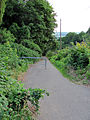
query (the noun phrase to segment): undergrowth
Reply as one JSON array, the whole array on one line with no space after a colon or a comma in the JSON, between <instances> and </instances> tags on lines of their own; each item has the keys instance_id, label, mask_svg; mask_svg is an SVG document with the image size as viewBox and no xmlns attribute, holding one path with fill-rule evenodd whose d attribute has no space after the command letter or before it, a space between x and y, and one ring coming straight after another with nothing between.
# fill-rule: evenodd
<instances>
[{"instance_id":1,"label":"undergrowth","mask_svg":"<svg viewBox=\"0 0 90 120\"><path fill-rule=\"evenodd\" d=\"M7 42L5 43L0 45L0 120L33 120L32 113L28 106L28 101L30 102L32 106L34 106L36 113L39 109L39 99L45 96L43 95L45 94L49 95L45 90L39 89L30 89L32 88L26 89L24 88L22 83L19 81L17 81L18 75L22 72L26 71L30 63L34 63L36 61L30 60L26 60L20 59L21 56L16 53L18 53L17 48L12 47L9 42ZM30 55L32 52L32 56L38 56L37 51L35 55L35 51L33 52L29 51L31 52L23 54L23 56L27 54L28 55ZM22 54L22 50L18 52L21 52ZM28 51L27 48L26 51ZM23 49L24 45L22 48Z\"/></svg>"},{"instance_id":2,"label":"undergrowth","mask_svg":"<svg viewBox=\"0 0 90 120\"><path fill-rule=\"evenodd\" d=\"M52 55L51 53L51 57L49 53L49 58L52 64L54 64L55 67L56 65L56 67L63 75L65 77L71 80L73 80L71 81L79 84L90 84L90 47L83 42L80 44L81 43L77 43L77 45L70 48L66 48L59 51L57 51L56 55Z\"/></svg>"}]
</instances>

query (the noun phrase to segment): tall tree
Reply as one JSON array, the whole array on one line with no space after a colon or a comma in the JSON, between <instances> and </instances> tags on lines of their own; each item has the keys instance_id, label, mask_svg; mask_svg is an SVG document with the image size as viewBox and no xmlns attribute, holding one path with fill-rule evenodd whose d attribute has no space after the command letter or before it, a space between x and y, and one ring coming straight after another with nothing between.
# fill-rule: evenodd
<instances>
[{"instance_id":1,"label":"tall tree","mask_svg":"<svg viewBox=\"0 0 90 120\"><path fill-rule=\"evenodd\" d=\"M51 41L53 44L53 33L54 29L56 26L55 14L52 7L48 2L47 0L30 0L19 2L21 0L8 0L6 10L4 17L4 19L3 26L10 30L17 38L19 42L23 40L21 39L26 37L20 37L25 34L22 34L23 29L23 26L27 27L27 28L30 33L29 32L30 37L29 39L34 41L37 45L38 44L43 51L43 53L47 52L51 45ZM17 28L19 28L19 29L14 31L11 29L13 24L13 28L15 24L16 25L17 23ZM16 33L17 34L15 31L20 31L17 33L19 33L17 37ZM28 39L27 37L26 39Z\"/></svg>"}]
</instances>

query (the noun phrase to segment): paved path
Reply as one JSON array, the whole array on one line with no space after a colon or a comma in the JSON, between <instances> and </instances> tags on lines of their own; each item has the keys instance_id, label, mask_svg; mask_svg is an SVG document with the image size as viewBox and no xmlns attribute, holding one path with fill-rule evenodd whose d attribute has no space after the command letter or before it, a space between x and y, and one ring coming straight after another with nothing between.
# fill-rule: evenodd
<instances>
[{"instance_id":1,"label":"paved path","mask_svg":"<svg viewBox=\"0 0 90 120\"><path fill-rule=\"evenodd\" d=\"M61 75L59 71L48 61L47 68L47 70L44 69L44 61L41 61L31 67L26 74L24 79L25 87L28 88L30 87L35 88L42 88L47 90L50 94L50 95L48 98L46 95L44 99L40 101L41 106L40 109L40 115L38 118L38 120L90 120L90 88L89 88L82 86L77 85L72 83Z\"/></svg>"}]
</instances>

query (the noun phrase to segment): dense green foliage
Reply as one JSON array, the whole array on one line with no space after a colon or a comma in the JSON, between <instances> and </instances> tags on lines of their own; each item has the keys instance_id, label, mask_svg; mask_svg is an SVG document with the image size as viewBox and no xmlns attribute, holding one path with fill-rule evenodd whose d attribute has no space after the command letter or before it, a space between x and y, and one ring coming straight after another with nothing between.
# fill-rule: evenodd
<instances>
[{"instance_id":1,"label":"dense green foliage","mask_svg":"<svg viewBox=\"0 0 90 120\"><path fill-rule=\"evenodd\" d=\"M62 44L63 48L69 46L70 46L70 48L66 48L60 51L56 51L56 49L58 45L58 41L56 41L53 32L56 25L55 21L55 14L52 7L48 2L47 0L8 0L6 5L5 4L6 0L1 0L0 3L0 25L3 17L3 20L0 31L0 120L32 120L32 117L31 112L28 106L28 100L31 104L31 107L34 106L36 112L37 111L39 110L39 100L46 92L47 96L48 94L45 90L39 89L25 89L20 81L18 81L18 75L22 72L26 71L30 63L33 63L37 60L29 60L19 59L22 57L38 57L47 53L48 57L55 66L60 69L61 72L65 74L69 74L74 76L73 79L79 80L83 79L84 84L90 81L90 76L90 27L87 32L87 33L82 32L78 34L74 33L68 33L66 37L62 38ZM71 43L72 41L75 45L73 47ZM5 8L6 6L6 11L5 12ZM80 42L85 41L82 43Z\"/></svg>"},{"instance_id":2,"label":"dense green foliage","mask_svg":"<svg viewBox=\"0 0 90 120\"><path fill-rule=\"evenodd\" d=\"M73 32L69 32L65 37L62 37L62 48L68 47L72 47L72 44L76 45L78 41L80 44L82 41L89 45L90 47L90 27L86 33L82 31L83 32L77 33ZM58 50L60 46L60 38L56 41L58 41Z\"/></svg>"},{"instance_id":3,"label":"dense green foliage","mask_svg":"<svg viewBox=\"0 0 90 120\"><path fill-rule=\"evenodd\" d=\"M46 0L34 0L29 1L21 0L8 0L6 5L5 4L6 0L2 0L1 2L0 0L0 24L3 16L3 20L0 31L0 120L22 120L32 120L32 114L30 110L28 104L28 100L31 104L31 108L33 106L36 112L37 111L39 110L39 99L44 96L44 94L50 95L44 90L40 89L31 89L31 88L26 90L23 86L23 84L19 81L17 81L18 77L19 74L27 70L29 64L33 63L37 60L28 60L20 59L20 57L38 57L42 55L42 53L45 54L49 50L55 50L57 45L57 41L56 41L54 36L53 35L53 31L56 25L55 22L55 14L52 7ZM6 6L6 11L5 12L5 8Z\"/></svg>"},{"instance_id":4,"label":"dense green foliage","mask_svg":"<svg viewBox=\"0 0 90 120\"><path fill-rule=\"evenodd\" d=\"M13 43L11 44L14 49L15 47L17 51L17 55L21 57L40 57L40 55L37 51L30 49L29 49L25 47L21 44L14 43L13 45Z\"/></svg>"},{"instance_id":5,"label":"dense green foliage","mask_svg":"<svg viewBox=\"0 0 90 120\"><path fill-rule=\"evenodd\" d=\"M49 51L48 51L46 55L46 58L47 56L49 60L54 54L55 56L55 52Z\"/></svg>"},{"instance_id":6,"label":"dense green foliage","mask_svg":"<svg viewBox=\"0 0 90 120\"><path fill-rule=\"evenodd\" d=\"M81 44L79 43L76 44L76 47L75 45L70 48L71 47L63 49L59 51L57 51L56 55L55 55L50 54L53 56L48 55L50 56L49 58L52 63L61 71L64 76L69 78L73 80L74 81L80 81L85 84L86 84L90 83L90 47L83 42Z\"/></svg>"},{"instance_id":7,"label":"dense green foliage","mask_svg":"<svg viewBox=\"0 0 90 120\"><path fill-rule=\"evenodd\" d=\"M84 37L85 33L83 31L78 34L74 32L70 32L64 37L62 37L62 48L69 47L71 47L73 42L75 46L77 42L81 43L84 39ZM60 41L60 38L57 40Z\"/></svg>"},{"instance_id":8,"label":"dense green foliage","mask_svg":"<svg viewBox=\"0 0 90 120\"><path fill-rule=\"evenodd\" d=\"M55 17L55 14L53 10L52 5L51 7L47 0L32 0L24 2L24 0L22 0L22 2L19 1L21 0L8 0L6 9L5 14L3 20L2 28L3 27L4 27L11 31L11 33L13 33L16 38L15 42L20 43L25 39L29 41L32 41L38 45L41 49L43 54L45 55L47 51L51 49L55 49L57 44L53 35L53 32L56 25L55 22L56 21L54 17Z\"/></svg>"},{"instance_id":9,"label":"dense green foliage","mask_svg":"<svg viewBox=\"0 0 90 120\"><path fill-rule=\"evenodd\" d=\"M42 54L42 51L39 46L32 41L27 40L23 40L22 43L22 45L28 48L38 52L40 54Z\"/></svg>"},{"instance_id":10,"label":"dense green foliage","mask_svg":"<svg viewBox=\"0 0 90 120\"><path fill-rule=\"evenodd\" d=\"M83 46L82 48L79 43L79 46L76 47L73 49L71 49L70 53L71 51L69 62L70 65L74 67L74 69L78 69L78 68L82 69L86 67L89 63L89 60L87 52L86 54L87 51L85 47ZM78 45L78 43L76 44Z\"/></svg>"},{"instance_id":11,"label":"dense green foliage","mask_svg":"<svg viewBox=\"0 0 90 120\"><path fill-rule=\"evenodd\" d=\"M7 0L0 0L0 24L1 24L3 16L3 15L5 11L6 3L5 5L6 1Z\"/></svg>"},{"instance_id":12,"label":"dense green foliage","mask_svg":"<svg viewBox=\"0 0 90 120\"><path fill-rule=\"evenodd\" d=\"M26 55L30 56L30 55L34 56L38 56L40 55L36 52L27 48L26 48L22 45L17 44L13 43L10 45L9 41L5 43L0 45L0 120L4 120L2 119L9 120L7 119L16 120L20 119L27 120L25 119L32 120L31 113L30 109L28 107L28 103L26 102L30 101L33 106L35 106L35 111L38 111L39 107L39 100L44 94L45 92L47 95L49 94L44 91L46 90L38 89L31 89L31 88L26 90L21 82L19 82L14 78L17 78L20 73L20 72L25 71L28 67L29 61L26 62L26 61L19 58L20 56L24 56ZM9 37L11 36L12 38L12 34L10 34ZM30 62L35 62L33 61L32 61ZM19 52L18 50L19 47ZM15 49L14 47L15 45ZM24 50L26 51L23 51Z\"/></svg>"},{"instance_id":13,"label":"dense green foliage","mask_svg":"<svg viewBox=\"0 0 90 120\"><path fill-rule=\"evenodd\" d=\"M13 34L11 34L11 32L6 30L6 29L1 30L0 28L0 43L3 44L9 41L10 43L15 41L16 38L15 38Z\"/></svg>"}]
</instances>

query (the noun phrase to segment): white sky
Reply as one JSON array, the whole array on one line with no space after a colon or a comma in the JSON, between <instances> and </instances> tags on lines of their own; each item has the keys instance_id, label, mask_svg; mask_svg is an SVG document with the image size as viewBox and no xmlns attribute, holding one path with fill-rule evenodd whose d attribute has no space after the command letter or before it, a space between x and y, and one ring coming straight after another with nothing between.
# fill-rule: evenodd
<instances>
[{"instance_id":1,"label":"white sky","mask_svg":"<svg viewBox=\"0 0 90 120\"><path fill-rule=\"evenodd\" d=\"M59 32L60 30L60 17L62 20L62 32L79 32L84 31L86 32L90 26L90 0L48 0L49 2L53 7L55 12L56 12L57 16L56 18L58 26L55 30L55 31Z\"/></svg>"}]
</instances>

